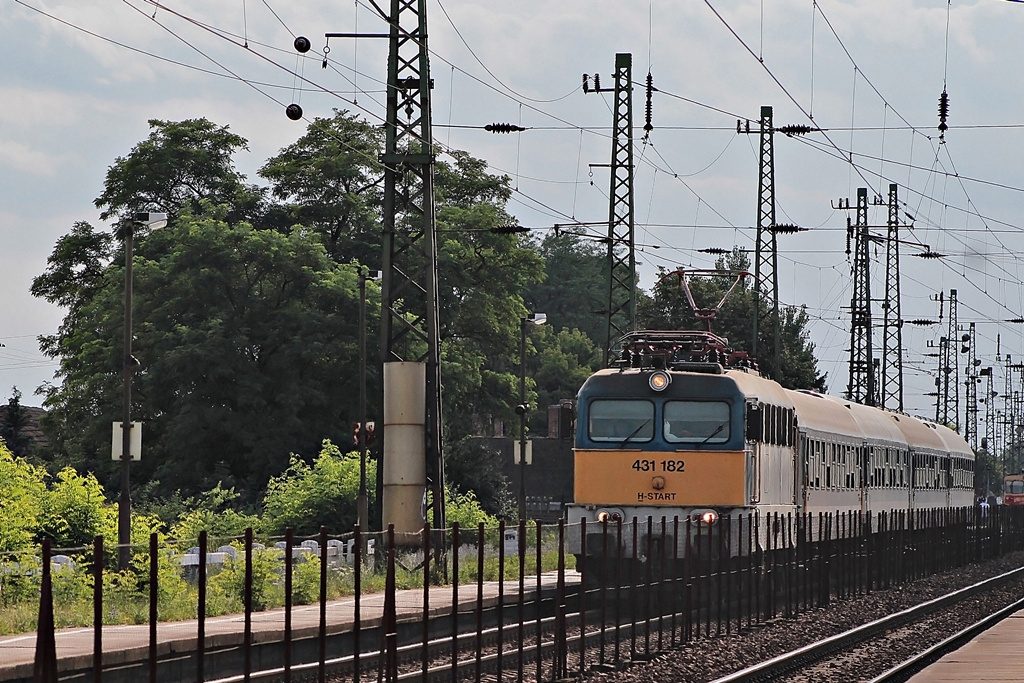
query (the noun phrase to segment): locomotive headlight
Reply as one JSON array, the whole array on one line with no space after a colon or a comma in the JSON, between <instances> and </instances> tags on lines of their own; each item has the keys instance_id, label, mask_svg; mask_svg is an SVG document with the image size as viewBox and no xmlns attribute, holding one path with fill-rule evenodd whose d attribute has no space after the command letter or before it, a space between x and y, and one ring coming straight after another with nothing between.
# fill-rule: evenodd
<instances>
[{"instance_id":1,"label":"locomotive headlight","mask_svg":"<svg viewBox=\"0 0 1024 683\"><path fill-rule=\"evenodd\" d=\"M601 523L605 522L614 523L622 521L623 517L621 511L617 510L600 509L595 516L597 522Z\"/></svg>"},{"instance_id":2,"label":"locomotive headlight","mask_svg":"<svg viewBox=\"0 0 1024 683\"><path fill-rule=\"evenodd\" d=\"M707 525L714 525L719 519L719 515L717 511L712 509L706 509L702 510L695 510L690 517L696 522L701 522Z\"/></svg>"},{"instance_id":3,"label":"locomotive headlight","mask_svg":"<svg viewBox=\"0 0 1024 683\"><path fill-rule=\"evenodd\" d=\"M652 389L659 392L667 388L671 382L671 378L669 374L663 371L658 371L653 373L652 373L649 379L649 384Z\"/></svg>"}]
</instances>

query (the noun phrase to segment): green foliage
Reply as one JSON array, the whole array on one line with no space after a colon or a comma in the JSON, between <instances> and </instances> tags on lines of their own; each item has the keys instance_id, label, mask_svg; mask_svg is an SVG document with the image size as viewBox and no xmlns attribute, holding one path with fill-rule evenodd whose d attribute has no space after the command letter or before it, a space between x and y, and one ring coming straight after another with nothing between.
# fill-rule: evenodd
<instances>
[{"instance_id":1,"label":"green foliage","mask_svg":"<svg viewBox=\"0 0 1024 683\"><path fill-rule=\"evenodd\" d=\"M605 311L608 305L608 266L607 247L594 240L570 233L557 232L548 235L539 244L539 252L545 263L546 279L528 287L525 298L528 306L533 310L547 313L549 322L554 329L579 330L590 339L594 348L603 350L606 334Z\"/></svg>"},{"instance_id":2,"label":"green foliage","mask_svg":"<svg viewBox=\"0 0 1024 683\"><path fill-rule=\"evenodd\" d=\"M260 169L259 174L270 181L273 196L287 202L284 208L290 222L285 226L289 230L295 225L302 225L314 231L332 259L340 263L353 259L370 264L378 263L380 258L378 215L382 201L381 166L377 158L383 147L383 130L346 112L336 110L332 118L316 118L310 125L305 135L272 158Z\"/></svg>"},{"instance_id":3,"label":"green foliage","mask_svg":"<svg viewBox=\"0 0 1024 683\"><path fill-rule=\"evenodd\" d=\"M231 157L237 151L247 149L247 140L230 132L227 126L218 126L205 119L194 119L178 122L154 120L148 121L152 131L147 139L137 144L126 157L118 157L108 170L103 191L94 204L104 210L100 217L104 220L126 216L136 211L160 211L173 215L185 209L197 209L201 199L217 204L232 202L241 190L244 177L234 169Z\"/></svg>"},{"instance_id":4,"label":"green foliage","mask_svg":"<svg viewBox=\"0 0 1024 683\"><path fill-rule=\"evenodd\" d=\"M117 537L117 508L107 503L101 486L93 474L81 475L67 466L58 473L56 480L42 498L40 513L37 524L37 538L50 537L55 548L90 547L95 536L102 535L109 539Z\"/></svg>"},{"instance_id":5,"label":"green foliage","mask_svg":"<svg viewBox=\"0 0 1024 683\"><path fill-rule=\"evenodd\" d=\"M281 551L274 548L257 548L252 551L252 607L254 611L263 611L273 604L283 603L281 588L278 584ZM244 603L246 564L243 544L237 543L231 544L237 551L235 558L227 561L221 571L215 574L209 581L209 590L216 594L220 594L240 603Z\"/></svg>"},{"instance_id":6,"label":"green foliage","mask_svg":"<svg viewBox=\"0 0 1024 683\"><path fill-rule=\"evenodd\" d=\"M219 482L214 488L196 497L187 499L186 509L179 514L170 531L170 537L182 542L193 542L198 538L201 531L207 531L210 538L233 537L241 536L247 528L261 529L259 516L243 513L228 506L240 497L234 488L224 489Z\"/></svg>"},{"instance_id":7,"label":"green foliage","mask_svg":"<svg viewBox=\"0 0 1024 683\"><path fill-rule=\"evenodd\" d=\"M464 493L452 488L446 488L446 514L448 525L452 526L456 522L464 530L476 530L479 524L483 523L486 528L494 528L498 526L498 519L484 511L474 493L470 490Z\"/></svg>"},{"instance_id":8,"label":"green foliage","mask_svg":"<svg viewBox=\"0 0 1024 683\"><path fill-rule=\"evenodd\" d=\"M292 527L296 535L313 535L323 526L335 532L350 530L357 522L356 500L359 488L360 464L358 453L342 454L338 447L326 440L319 455L311 466L295 455L287 470L269 482L264 499L263 530L272 535L282 534L287 527ZM368 497L372 506L374 485L376 479L376 461L368 460L367 466Z\"/></svg>"},{"instance_id":9,"label":"green foliage","mask_svg":"<svg viewBox=\"0 0 1024 683\"><path fill-rule=\"evenodd\" d=\"M4 444L0 442L0 501L4 501L0 508L0 552L6 552L27 549L35 536L39 518L42 513L42 499L45 493L45 470L30 464L20 458L15 458Z\"/></svg>"},{"instance_id":10,"label":"green foliage","mask_svg":"<svg viewBox=\"0 0 1024 683\"><path fill-rule=\"evenodd\" d=\"M29 453L29 441L24 431L29 423L28 414L20 402L22 395L17 387L13 387L11 397L0 421L0 443L4 443L13 454L18 457L27 457Z\"/></svg>"},{"instance_id":11,"label":"green foliage","mask_svg":"<svg viewBox=\"0 0 1024 683\"><path fill-rule=\"evenodd\" d=\"M456 441L448 440L446 444L445 457L445 475L450 487L474 493L481 509L492 515L506 518L515 514L515 502L510 494L510 483L504 474L498 454L491 450L482 440L469 437L465 437Z\"/></svg>"}]
</instances>

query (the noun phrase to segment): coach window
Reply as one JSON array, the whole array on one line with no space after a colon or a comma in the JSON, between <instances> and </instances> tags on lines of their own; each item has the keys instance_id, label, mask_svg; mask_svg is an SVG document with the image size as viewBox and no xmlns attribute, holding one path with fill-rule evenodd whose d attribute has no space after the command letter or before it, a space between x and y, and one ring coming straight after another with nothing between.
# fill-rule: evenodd
<instances>
[{"instance_id":1,"label":"coach window","mask_svg":"<svg viewBox=\"0 0 1024 683\"><path fill-rule=\"evenodd\" d=\"M731 434L731 413L729 404L721 401L669 401L664 404L664 439L671 443L697 443L720 444L729 441Z\"/></svg>"},{"instance_id":2,"label":"coach window","mask_svg":"<svg viewBox=\"0 0 1024 683\"><path fill-rule=\"evenodd\" d=\"M654 434L654 403L645 400L599 399L591 402L589 406L588 433L592 441L622 443L625 447L626 443L651 441Z\"/></svg>"}]
</instances>

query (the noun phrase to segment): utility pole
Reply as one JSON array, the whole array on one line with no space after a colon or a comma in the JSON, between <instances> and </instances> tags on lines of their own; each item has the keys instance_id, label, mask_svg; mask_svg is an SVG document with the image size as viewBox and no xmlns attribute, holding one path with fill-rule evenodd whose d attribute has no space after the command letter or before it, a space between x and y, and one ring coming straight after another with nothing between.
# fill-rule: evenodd
<instances>
[{"instance_id":1,"label":"utility pole","mask_svg":"<svg viewBox=\"0 0 1024 683\"><path fill-rule=\"evenodd\" d=\"M847 253L850 253L850 242L854 241L854 255L852 267L853 287L851 302L851 327L850 370L847 396L850 400L867 405L874 405L876 396L872 341L872 318L870 288L869 231L867 221L867 188L857 188L856 224L852 225L847 218Z\"/></svg>"},{"instance_id":2,"label":"utility pole","mask_svg":"<svg viewBox=\"0 0 1024 683\"><path fill-rule=\"evenodd\" d=\"M904 411L902 344L902 325L900 287L900 267L898 201L897 184L890 184L889 189L886 255L885 296L882 304L884 320L883 325L883 340L881 362L881 378L880 407L900 412Z\"/></svg>"},{"instance_id":3,"label":"utility pole","mask_svg":"<svg viewBox=\"0 0 1024 683\"><path fill-rule=\"evenodd\" d=\"M604 348L604 365L608 365L612 349L621 336L636 329L636 270L634 224L634 178L632 118L632 57L630 53L618 53L615 58L613 127L609 200L608 253L609 272L606 317L606 340ZM595 74L592 89L587 74L583 77L584 91L597 93L610 91L601 89L599 76Z\"/></svg>"}]
</instances>

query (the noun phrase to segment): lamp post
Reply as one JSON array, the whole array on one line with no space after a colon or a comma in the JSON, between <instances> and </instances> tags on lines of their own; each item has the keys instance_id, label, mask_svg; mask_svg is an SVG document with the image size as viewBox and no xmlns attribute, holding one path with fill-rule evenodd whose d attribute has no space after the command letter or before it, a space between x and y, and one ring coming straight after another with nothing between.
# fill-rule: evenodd
<instances>
[{"instance_id":1,"label":"lamp post","mask_svg":"<svg viewBox=\"0 0 1024 683\"><path fill-rule=\"evenodd\" d=\"M520 372L519 403L514 410L520 417L519 462L519 480L518 514L520 520L526 520L526 489L525 485L526 469L526 424L529 407L526 401L526 337L529 324L542 325L546 322L546 313L531 313L521 319L520 360Z\"/></svg>"},{"instance_id":2,"label":"lamp post","mask_svg":"<svg viewBox=\"0 0 1024 683\"><path fill-rule=\"evenodd\" d=\"M358 280L359 284L359 320L358 325L359 347L359 421L357 444L360 456L360 471L359 490L357 496L357 519L360 529L364 533L369 530L368 515L367 474L367 439L366 388L366 280L378 280L380 276L380 271L368 271L360 267Z\"/></svg>"},{"instance_id":3,"label":"lamp post","mask_svg":"<svg viewBox=\"0 0 1024 683\"><path fill-rule=\"evenodd\" d=\"M153 230L163 227L167 224L167 214L142 212L134 214L131 220L127 222L125 232L125 289L123 379L122 412L121 488L119 500L118 523L118 547L119 569L126 569L129 565L131 553L130 544L131 507L130 486L131 440L131 379L139 364L132 354L132 307L133 285L134 233L136 227L147 227Z\"/></svg>"}]
</instances>

